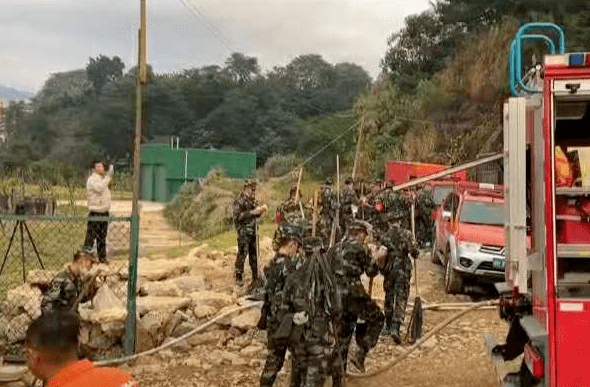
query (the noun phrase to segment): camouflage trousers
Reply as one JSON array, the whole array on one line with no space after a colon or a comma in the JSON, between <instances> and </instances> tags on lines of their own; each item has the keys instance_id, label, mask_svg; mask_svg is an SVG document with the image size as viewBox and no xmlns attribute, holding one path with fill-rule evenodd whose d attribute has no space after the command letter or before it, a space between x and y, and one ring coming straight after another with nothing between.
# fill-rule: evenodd
<instances>
[{"instance_id":1,"label":"camouflage trousers","mask_svg":"<svg viewBox=\"0 0 590 387\"><path fill-rule=\"evenodd\" d=\"M338 387L343 385L344 377L346 373L349 346L354 333L357 345L366 353L377 344L383 325L384 317L378 305L364 291L361 293L356 292L345 297L343 303L346 309L340 323L336 340L336 347L334 352L332 369L333 387Z\"/></svg>"},{"instance_id":2,"label":"camouflage trousers","mask_svg":"<svg viewBox=\"0 0 590 387\"><path fill-rule=\"evenodd\" d=\"M283 366L287 350L287 344L283 342L279 343L271 339L269 339L267 346L268 352L266 360L260 379L260 387L269 387L273 386L279 372ZM269 336L273 334L275 330L268 330Z\"/></svg>"},{"instance_id":3,"label":"camouflage trousers","mask_svg":"<svg viewBox=\"0 0 590 387\"><path fill-rule=\"evenodd\" d=\"M249 258L249 263L252 273L253 280L259 279L258 278L257 251L256 250L256 235L238 231L238 236L237 240L238 244L238 251L235 264L235 271L236 279L243 279L243 276L246 253Z\"/></svg>"},{"instance_id":4,"label":"camouflage trousers","mask_svg":"<svg viewBox=\"0 0 590 387\"><path fill-rule=\"evenodd\" d=\"M292 368L291 387L323 387L329 373L332 361L333 348L333 344L322 340L315 340L307 340L303 343L300 343L292 348L293 355Z\"/></svg>"},{"instance_id":5,"label":"camouflage trousers","mask_svg":"<svg viewBox=\"0 0 590 387\"><path fill-rule=\"evenodd\" d=\"M416 223L416 238L419 246L424 247L428 241L432 245L433 222L425 222L421 219L418 219Z\"/></svg>"},{"instance_id":6,"label":"camouflage trousers","mask_svg":"<svg viewBox=\"0 0 590 387\"><path fill-rule=\"evenodd\" d=\"M385 294L384 310L386 326L391 326L391 324L395 324L399 326L403 323L405 312L410 290L410 284L412 272L412 264L409 257L395 259L397 261L382 271L384 278L383 286Z\"/></svg>"}]
</instances>

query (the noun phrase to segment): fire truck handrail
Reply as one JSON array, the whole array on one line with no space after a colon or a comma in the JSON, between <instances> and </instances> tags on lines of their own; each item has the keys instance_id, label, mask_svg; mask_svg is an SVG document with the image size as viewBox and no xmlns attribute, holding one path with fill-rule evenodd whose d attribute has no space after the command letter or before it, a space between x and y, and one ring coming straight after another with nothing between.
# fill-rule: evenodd
<instances>
[{"instance_id":1,"label":"fire truck handrail","mask_svg":"<svg viewBox=\"0 0 590 387\"><path fill-rule=\"evenodd\" d=\"M556 188L556 195L569 196L577 196L590 195L590 187L558 187L560 188Z\"/></svg>"},{"instance_id":2,"label":"fire truck handrail","mask_svg":"<svg viewBox=\"0 0 590 387\"><path fill-rule=\"evenodd\" d=\"M521 56L518 56L515 50L517 39L526 39L543 40L548 46L551 53L555 54L555 44L550 38L544 35L536 34L526 34L528 35L523 35L514 39L511 44L510 67L510 85L511 91L514 96L518 96L518 92L516 88L517 84L525 91L531 93L536 93L540 90L534 90L523 84L522 79L522 69Z\"/></svg>"},{"instance_id":3,"label":"fire truck handrail","mask_svg":"<svg viewBox=\"0 0 590 387\"><path fill-rule=\"evenodd\" d=\"M532 29L541 30L554 30L558 36L558 53L562 55L565 51L565 36L562 29L558 26L552 23L529 23L522 26L517 33L516 36L511 45L510 62L510 81L511 91L514 96L518 96L516 88L517 83L524 91L531 93L535 93L540 91L530 89L522 83L522 40L527 39L531 39L544 40L548 45L551 53L555 55L555 46L552 40L548 36L539 34L527 34L527 31Z\"/></svg>"},{"instance_id":4,"label":"fire truck handrail","mask_svg":"<svg viewBox=\"0 0 590 387\"><path fill-rule=\"evenodd\" d=\"M590 258L590 244L565 244L559 243L557 246L557 256L560 258Z\"/></svg>"}]
</instances>

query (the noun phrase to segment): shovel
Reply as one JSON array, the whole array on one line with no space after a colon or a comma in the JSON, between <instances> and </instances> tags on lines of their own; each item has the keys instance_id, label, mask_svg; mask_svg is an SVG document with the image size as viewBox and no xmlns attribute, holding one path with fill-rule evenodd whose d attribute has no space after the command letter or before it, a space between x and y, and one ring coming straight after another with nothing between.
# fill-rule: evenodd
<instances>
[{"instance_id":1,"label":"shovel","mask_svg":"<svg viewBox=\"0 0 590 387\"><path fill-rule=\"evenodd\" d=\"M417 262L418 261L414 260L414 278L415 296L413 309L410 317L410 321L406 333L405 341L408 341L408 335L409 337L409 342L413 344L422 336L423 314L422 304L421 299L419 295L417 277ZM415 239L414 212L414 201L412 201L411 208L412 233Z\"/></svg>"},{"instance_id":2,"label":"shovel","mask_svg":"<svg viewBox=\"0 0 590 387\"><path fill-rule=\"evenodd\" d=\"M417 262L414 262L414 278L415 296L413 309L410 318L407 331L406 332L405 341L413 344L422 337L423 314L422 304L421 299L418 293L417 272Z\"/></svg>"}]
</instances>

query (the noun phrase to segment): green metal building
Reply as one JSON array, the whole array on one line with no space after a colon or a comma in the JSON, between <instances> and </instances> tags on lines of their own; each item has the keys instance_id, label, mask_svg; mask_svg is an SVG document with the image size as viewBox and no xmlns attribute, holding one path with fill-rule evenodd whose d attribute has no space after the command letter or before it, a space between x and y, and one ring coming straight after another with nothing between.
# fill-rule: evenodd
<instances>
[{"instance_id":1,"label":"green metal building","mask_svg":"<svg viewBox=\"0 0 590 387\"><path fill-rule=\"evenodd\" d=\"M141 175L141 182L140 199L145 200L163 202L169 202L179 190L184 182L205 177L213 167L222 168L230 178L248 178L252 176L256 167L256 152L241 152L195 149L182 149L174 148L169 144L160 144L142 144L140 153Z\"/></svg>"}]
</instances>

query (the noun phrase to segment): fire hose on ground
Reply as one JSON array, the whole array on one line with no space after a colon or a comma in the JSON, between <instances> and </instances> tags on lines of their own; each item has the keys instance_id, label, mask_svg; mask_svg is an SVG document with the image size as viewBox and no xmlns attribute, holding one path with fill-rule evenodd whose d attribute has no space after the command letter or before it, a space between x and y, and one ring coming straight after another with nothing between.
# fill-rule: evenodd
<instances>
[{"instance_id":1,"label":"fire hose on ground","mask_svg":"<svg viewBox=\"0 0 590 387\"><path fill-rule=\"evenodd\" d=\"M466 314L474 310L494 306L498 304L498 300L492 300L490 301L486 301L475 303L470 306L451 316L436 326L408 349L400 356L386 365L374 371L363 374L347 373L347 376L356 379L372 377L383 373L389 370L406 358L413 352L429 340L433 336L445 327ZM465 304L459 304L463 309ZM443 303L438 305L444 305Z\"/></svg>"},{"instance_id":2,"label":"fire hose on ground","mask_svg":"<svg viewBox=\"0 0 590 387\"><path fill-rule=\"evenodd\" d=\"M384 372L391 368L403 360L437 333L443 328L469 312L478 309L487 309L497 305L498 301L493 300L476 303L455 303L424 305L424 309L437 310L453 310L460 309L461 311L450 317L435 327L407 350L399 357L387 365L375 371L364 374L359 374L349 373L348 376L355 378L371 377ZM151 355L173 346L206 329L222 319L238 312L252 308L261 306L263 302L259 301L246 304L230 310L214 318L185 334L167 343L155 348L136 354L115 359L99 361L93 363L98 366L105 366L126 363L134 360L140 357Z\"/></svg>"},{"instance_id":3,"label":"fire hose on ground","mask_svg":"<svg viewBox=\"0 0 590 387\"><path fill-rule=\"evenodd\" d=\"M169 342L158 347L134 355L126 356L121 358L94 362L95 365L100 366L104 366L125 363L136 359L140 357L147 356L161 351L189 338L191 336L204 330L223 318L237 312L255 307L260 307L263 303L259 301L257 302L253 302L230 310L210 320L204 324Z\"/></svg>"}]
</instances>

